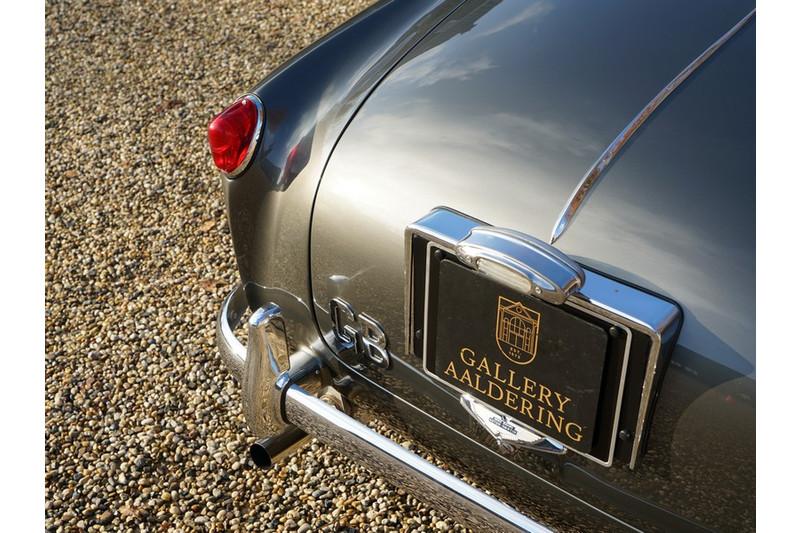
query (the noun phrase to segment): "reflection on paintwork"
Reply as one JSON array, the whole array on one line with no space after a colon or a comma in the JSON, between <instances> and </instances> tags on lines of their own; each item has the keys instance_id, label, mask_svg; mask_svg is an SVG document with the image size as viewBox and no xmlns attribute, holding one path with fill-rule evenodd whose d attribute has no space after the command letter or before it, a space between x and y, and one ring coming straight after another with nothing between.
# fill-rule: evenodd
<instances>
[{"instance_id":1,"label":"reflection on paintwork","mask_svg":"<svg viewBox=\"0 0 800 533\"><path fill-rule=\"evenodd\" d=\"M392 79L394 83L413 85L420 87L430 86L444 80L466 81L481 72L495 68L487 53L463 62L459 59L442 60L439 56L443 48L435 48L423 54L416 62L398 68Z\"/></svg>"},{"instance_id":2,"label":"reflection on paintwork","mask_svg":"<svg viewBox=\"0 0 800 533\"><path fill-rule=\"evenodd\" d=\"M528 4L526 8L524 5L518 6L520 10L518 14L506 18L502 16L498 17L499 21L495 22L491 15L482 20L480 26L475 33L470 35L473 38L478 38L490 36L496 33L501 32L519 24L531 24L531 22L540 23L544 18L544 16L551 12L556 6L553 2L545 0L539 0Z\"/></svg>"}]
</instances>

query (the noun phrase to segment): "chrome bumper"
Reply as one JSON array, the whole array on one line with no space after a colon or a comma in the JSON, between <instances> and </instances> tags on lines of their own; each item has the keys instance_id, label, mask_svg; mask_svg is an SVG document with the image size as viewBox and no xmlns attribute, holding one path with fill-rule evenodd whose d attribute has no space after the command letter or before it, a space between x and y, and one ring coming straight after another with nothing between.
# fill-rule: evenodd
<instances>
[{"instance_id":1,"label":"chrome bumper","mask_svg":"<svg viewBox=\"0 0 800 533\"><path fill-rule=\"evenodd\" d=\"M548 529L379 434L330 404L309 392L317 383L322 370L321 358L304 350L289 354L285 328L278 306L270 304L255 311L248 321L248 346L242 345L232 331L239 323L247 308L244 291L240 285L226 297L217 320L217 344L223 361L242 386L243 411L250 427L259 438L268 437L260 442L259 450L267 450L271 457L265 464L296 448L298 429L314 437L382 476L399 487L435 506L464 525L479 531L525 531L542 532ZM285 450L281 443L290 443Z\"/></svg>"}]
</instances>

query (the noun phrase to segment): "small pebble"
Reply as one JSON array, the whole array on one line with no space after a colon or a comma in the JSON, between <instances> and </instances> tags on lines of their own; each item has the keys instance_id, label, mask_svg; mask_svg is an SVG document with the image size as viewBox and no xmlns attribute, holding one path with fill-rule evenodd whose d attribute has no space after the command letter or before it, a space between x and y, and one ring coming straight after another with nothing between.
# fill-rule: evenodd
<instances>
[{"instance_id":1,"label":"small pebble","mask_svg":"<svg viewBox=\"0 0 800 533\"><path fill-rule=\"evenodd\" d=\"M105 525L111 522L113 515L110 511L106 511L99 515L97 519L98 523Z\"/></svg>"}]
</instances>

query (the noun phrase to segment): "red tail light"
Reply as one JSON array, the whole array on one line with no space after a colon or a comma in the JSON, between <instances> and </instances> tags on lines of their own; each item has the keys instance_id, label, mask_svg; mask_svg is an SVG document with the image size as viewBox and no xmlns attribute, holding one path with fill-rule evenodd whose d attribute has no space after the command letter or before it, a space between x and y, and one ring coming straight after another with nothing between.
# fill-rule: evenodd
<instances>
[{"instance_id":1,"label":"red tail light","mask_svg":"<svg viewBox=\"0 0 800 533\"><path fill-rule=\"evenodd\" d=\"M208 139L215 165L223 172L232 177L241 173L247 166L255 149L259 138L263 120L263 106L256 95L248 95L239 99L212 120L208 128Z\"/></svg>"}]
</instances>

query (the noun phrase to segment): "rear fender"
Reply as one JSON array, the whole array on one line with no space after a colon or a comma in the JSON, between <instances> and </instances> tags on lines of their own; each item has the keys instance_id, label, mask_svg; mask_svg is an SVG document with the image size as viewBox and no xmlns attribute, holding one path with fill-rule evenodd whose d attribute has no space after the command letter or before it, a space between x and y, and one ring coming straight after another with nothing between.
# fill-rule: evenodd
<instances>
[{"instance_id":1,"label":"rear fender","mask_svg":"<svg viewBox=\"0 0 800 533\"><path fill-rule=\"evenodd\" d=\"M328 157L351 117L387 72L425 35L462 2L453 0L382 1L334 31L279 68L250 91L261 99L265 108L265 123L260 144L248 169L239 178L222 177L236 259L250 308L254 309L271 300L282 307L294 345L310 345L320 337L310 308L309 259L308 251L312 208L319 181Z\"/></svg>"}]
</instances>

